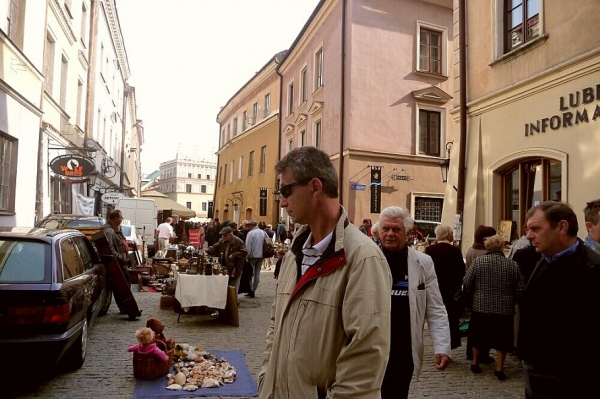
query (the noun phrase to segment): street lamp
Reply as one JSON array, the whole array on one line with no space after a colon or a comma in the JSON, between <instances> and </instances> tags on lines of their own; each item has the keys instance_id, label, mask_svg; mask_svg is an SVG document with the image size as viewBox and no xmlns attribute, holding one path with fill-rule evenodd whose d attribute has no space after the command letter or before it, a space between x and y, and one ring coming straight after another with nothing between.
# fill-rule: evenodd
<instances>
[{"instance_id":1,"label":"street lamp","mask_svg":"<svg viewBox=\"0 0 600 399\"><path fill-rule=\"evenodd\" d=\"M447 142L445 147L447 155L446 159L440 161L439 163L441 171L442 179L443 183L446 183L448 179L448 175L450 162L450 154L451 148L453 144L453 141L449 141L451 142Z\"/></svg>"}]
</instances>

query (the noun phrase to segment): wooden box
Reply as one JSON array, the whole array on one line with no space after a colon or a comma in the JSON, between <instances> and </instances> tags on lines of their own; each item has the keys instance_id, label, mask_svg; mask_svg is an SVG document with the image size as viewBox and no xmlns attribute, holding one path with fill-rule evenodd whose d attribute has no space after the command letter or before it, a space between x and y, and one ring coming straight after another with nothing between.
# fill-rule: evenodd
<instances>
[{"instance_id":1,"label":"wooden box","mask_svg":"<svg viewBox=\"0 0 600 399\"><path fill-rule=\"evenodd\" d=\"M174 309L175 297L173 296L165 295L161 295L160 302L160 309L165 309L170 310Z\"/></svg>"}]
</instances>

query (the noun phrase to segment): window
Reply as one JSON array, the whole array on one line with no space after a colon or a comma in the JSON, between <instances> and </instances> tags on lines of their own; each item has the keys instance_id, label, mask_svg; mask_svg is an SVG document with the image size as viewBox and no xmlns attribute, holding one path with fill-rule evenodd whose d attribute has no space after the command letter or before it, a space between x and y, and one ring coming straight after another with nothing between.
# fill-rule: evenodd
<instances>
[{"instance_id":1,"label":"window","mask_svg":"<svg viewBox=\"0 0 600 399\"><path fill-rule=\"evenodd\" d=\"M187 176L189 178L191 178L191 173L188 173Z\"/></svg>"},{"instance_id":2,"label":"window","mask_svg":"<svg viewBox=\"0 0 600 399\"><path fill-rule=\"evenodd\" d=\"M45 91L52 97L53 85L54 59L55 57L55 40L48 34L46 38L45 49L44 65L45 83Z\"/></svg>"},{"instance_id":3,"label":"window","mask_svg":"<svg viewBox=\"0 0 600 399\"><path fill-rule=\"evenodd\" d=\"M207 211L207 204L206 202L202 202L201 209L203 211Z\"/></svg>"},{"instance_id":4,"label":"window","mask_svg":"<svg viewBox=\"0 0 600 399\"><path fill-rule=\"evenodd\" d=\"M175 186L173 183L171 186L171 192L175 192Z\"/></svg>"},{"instance_id":5,"label":"window","mask_svg":"<svg viewBox=\"0 0 600 399\"><path fill-rule=\"evenodd\" d=\"M260 162L259 173L265 173L266 167L266 146L262 146L264 147L261 147L261 155Z\"/></svg>"},{"instance_id":6,"label":"window","mask_svg":"<svg viewBox=\"0 0 600 399\"><path fill-rule=\"evenodd\" d=\"M420 34L419 66L417 70L437 74L442 74L442 33L421 27Z\"/></svg>"},{"instance_id":7,"label":"window","mask_svg":"<svg viewBox=\"0 0 600 399\"><path fill-rule=\"evenodd\" d=\"M25 8L25 4L26 0L10 0L7 25L9 38L21 49L23 49L23 43Z\"/></svg>"},{"instance_id":8,"label":"window","mask_svg":"<svg viewBox=\"0 0 600 399\"><path fill-rule=\"evenodd\" d=\"M76 248L75 244L72 239L64 239L61 243L61 253L63 269L63 279L66 280L76 277L83 273L84 271L82 262Z\"/></svg>"},{"instance_id":9,"label":"window","mask_svg":"<svg viewBox=\"0 0 600 399\"><path fill-rule=\"evenodd\" d=\"M242 120L242 132L246 130L247 128L247 111L243 111Z\"/></svg>"},{"instance_id":10,"label":"window","mask_svg":"<svg viewBox=\"0 0 600 399\"><path fill-rule=\"evenodd\" d=\"M249 159L248 172L248 176L253 176L254 160L254 151L251 151L249 154Z\"/></svg>"},{"instance_id":11,"label":"window","mask_svg":"<svg viewBox=\"0 0 600 399\"><path fill-rule=\"evenodd\" d=\"M227 142L230 141L231 137L231 127L228 123L227 128L227 135L226 140Z\"/></svg>"},{"instance_id":12,"label":"window","mask_svg":"<svg viewBox=\"0 0 600 399\"><path fill-rule=\"evenodd\" d=\"M441 131L440 122L441 116L440 112L421 109L419 111L419 154L434 156L440 156L440 139Z\"/></svg>"},{"instance_id":13,"label":"window","mask_svg":"<svg viewBox=\"0 0 600 399\"><path fill-rule=\"evenodd\" d=\"M507 52L519 46L532 40L540 35L540 8L539 4L540 0L505 0L505 51Z\"/></svg>"},{"instance_id":14,"label":"window","mask_svg":"<svg viewBox=\"0 0 600 399\"><path fill-rule=\"evenodd\" d=\"M186 207L189 209L193 208L192 207L192 202L188 202L190 201L186 202Z\"/></svg>"},{"instance_id":15,"label":"window","mask_svg":"<svg viewBox=\"0 0 600 399\"><path fill-rule=\"evenodd\" d=\"M16 179L17 153L18 141L10 136L0 133L0 212L14 212Z\"/></svg>"},{"instance_id":16,"label":"window","mask_svg":"<svg viewBox=\"0 0 600 399\"><path fill-rule=\"evenodd\" d=\"M241 156L239 157L238 168L238 180L242 179L243 173L243 156Z\"/></svg>"},{"instance_id":17,"label":"window","mask_svg":"<svg viewBox=\"0 0 600 399\"><path fill-rule=\"evenodd\" d=\"M230 167L229 182L231 183L233 182L234 170L234 163L233 159L230 163Z\"/></svg>"},{"instance_id":18,"label":"window","mask_svg":"<svg viewBox=\"0 0 600 399\"><path fill-rule=\"evenodd\" d=\"M315 122L314 127L314 133L315 143L315 147L320 148L321 148L321 120L319 120Z\"/></svg>"},{"instance_id":19,"label":"window","mask_svg":"<svg viewBox=\"0 0 600 399\"><path fill-rule=\"evenodd\" d=\"M77 93L77 100L76 121L76 125L80 127L81 127L82 117L81 119L82 114L83 100L83 82L80 80L78 80Z\"/></svg>"},{"instance_id":20,"label":"window","mask_svg":"<svg viewBox=\"0 0 600 399\"><path fill-rule=\"evenodd\" d=\"M103 43L101 43L100 52L100 74L103 82L106 83L106 81L104 77L106 73L104 69L104 61L103 63L104 57L104 47Z\"/></svg>"},{"instance_id":21,"label":"window","mask_svg":"<svg viewBox=\"0 0 600 399\"><path fill-rule=\"evenodd\" d=\"M238 119L236 118L234 118L233 123L233 137L235 137L237 136L238 128Z\"/></svg>"},{"instance_id":22,"label":"window","mask_svg":"<svg viewBox=\"0 0 600 399\"><path fill-rule=\"evenodd\" d=\"M228 164L226 164L224 165L224 169L223 184L225 184L226 183L227 175Z\"/></svg>"},{"instance_id":23,"label":"window","mask_svg":"<svg viewBox=\"0 0 600 399\"><path fill-rule=\"evenodd\" d=\"M82 3L81 25L81 30L80 34L81 42L85 48L87 46L86 40L87 36L87 19L88 17L87 10L85 2Z\"/></svg>"},{"instance_id":24,"label":"window","mask_svg":"<svg viewBox=\"0 0 600 399\"><path fill-rule=\"evenodd\" d=\"M264 98L264 118L266 118L270 115L270 111L271 101L270 93L267 93Z\"/></svg>"},{"instance_id":25,"label":"window","mask_svg":"<svg viewBox=\"0 0 600 399\"><path fill-rule=\"evenodd\" d=\"M202 193L206 193L207 191L207 186L205 185L201 185L200 188L201 188L200 192Z\"/></svg>"},{"instance_id":26,"label":"window","mask_svg":"<svg viewBox=\"0 0 600 399\"><path fill-rule=\"evenodd\" d=\"M421 197L416 196L415 199L415 206L414 221L426 221L441 222L442 209L443 205L443 198Z\"/></svg>"},{"instance_id":27,"label":"window","mask_svg":"<svg viewBox=\"0 0 600 399\"><path fill-rule=\"evenodd\" d=\"M519 237L524 232L516 233L525 224L525 214L532 207L548 200L562 201L562 175L561 162L544 158L528 158L511 165L501 173L502 189L501 220L513 220L514 234L511 240Z\"/></svg>"},{"instance_id":28,"label":"window","mask_svg":"<svg viewBox=\"0 0 600 399\"><path fill-rule=\"evenodd\" d=\"M71 18L71 19L73 18L71 10L71 6L72 0L64 0L64 5L66 10Z\"/></svg>"},{"instance_id":29,"label":"window","mask_svg":"<svg viewBox=\"0 0 600 399\"><path fill-rule=\"evenodd\" d=\"M208 175L207 175L206 179L209 180L210 180L210 177L212 176Z\"/></svg>"},{"instance_id":30,"label":"window","mask_svg":"<svg viewBox=\"0 0 600 399\"><path fill-rule=\"evenodd\" d=\"M201 179L201 174L197 174L197 178L200 179Z\"/></svg>"},{"instance_id":31,"label":"window","mask_svg":"<svg viewBox=\"0 0 600 399\"><path fill-rule=\"evenodd\" d=\"M300 96L300 102L301 104L307 101L307 79L306 81L307 75L307 69L308 68L304 67L300 75L300 82L301 86L300 91L301 91Z\"/></svg>"},{"instance_id":32,"label":"window","mask_svg":"<svg viewBox=\"0 0 600 399\"><path fill-rule=\"evenodd\" d=\"M293 148L293 140L290 138L287 143L287 152L290 152Z\"/></svg>"},{"instance_id":33,"label":"window","mask_svg":"<svg viewBox=\"0 0 600 399\"><path fill-rule=\"evenodd\" d=\"M73 240L79 252L85 270L89 270L93 269L94 265L93 260L91 254L94 248L90 248L88 244L86 243L87 239L80 237L74 237Z\"/></svg>"},{"instance_id":34,"label":"window","mask_svg":"<svg viewBox=\"0 0 600 399\"><path fill-rule=\"evenodd\" d=\"M258 103L254 103L252 107L252 118L250 123L252 124L256 124L257 123L258 109Z\"/></svg>"},{"instance_id":35,"label":"window","mask_svg":"<svg viewBox=\"0 0 600 399\"><path fill-rule=\"evenodd\" d=\"M219 167L218 182L219 185L221 185L223 181L222 167Z\"/></svg>"},{"instance_id":36,"label":"window","mask_svg":"<svg viewBox=\"0 0 600 399\"><path fill-rule=\"evenodd\" d=\"M323 86L323 51L322 46L315 54L315 90Z\"/></svg>"},{"instance_id":37,"label":"window","mask_svg":"<svg viewBox=\"0 0 600 399\"><path fill-rule=\"evenodd\" d=\"M288 115L289 115L293 114L294 110L294 85L292 82L288 87Z\"/></svg>"},{"instance_id":38,"label":"window","mask_svg":"<svg viewBox=\"0 0 600 399\"><path fill-rule=\"evenodd\" d=\"M305 144L305 138L306 134L305 130L302 130L299 135L299 147L303 147Z\"/></svg>"}]
</instances>

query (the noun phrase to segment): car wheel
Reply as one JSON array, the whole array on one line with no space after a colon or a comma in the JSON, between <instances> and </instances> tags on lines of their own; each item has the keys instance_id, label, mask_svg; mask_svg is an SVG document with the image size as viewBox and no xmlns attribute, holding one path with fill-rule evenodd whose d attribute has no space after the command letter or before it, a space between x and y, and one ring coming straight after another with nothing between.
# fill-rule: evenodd
<instances>
[{"instance_id":1,"label":"car wheel","mask_svg":"<svg viewBox=\"0 0 600 399\"><path fill-rule=\"evenodd\" d=\"M86 355L87 350L88 328L88 322L87 318L83 320L83 324L77 340L70 349L66 359L65 365L67 369L73 371L81 368L84 363Z\"/></svg>"},{"instance_id":2,"label":"car wheel","mask_svg":"<svg viewBox=\"0 0 600 399\"><path fill-rule=\"evenodd\" d=\"M105 292L106 290L106 297L103 302L100 310L98 313L99 316L103 316L107 314L112 302L112 290L107 286Z\"/></svg>"}]
</instances>

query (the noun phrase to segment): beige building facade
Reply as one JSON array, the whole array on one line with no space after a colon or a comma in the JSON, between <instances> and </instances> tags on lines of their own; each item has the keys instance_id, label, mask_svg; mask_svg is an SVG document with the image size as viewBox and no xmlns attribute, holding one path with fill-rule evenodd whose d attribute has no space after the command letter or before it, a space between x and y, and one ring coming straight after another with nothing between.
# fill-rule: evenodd
<instances>
[{"instance_id":1,"label":"beige building facade","mask_svg":"<svg viewBox=\"0 0 600 399\"><path fill-rule=\"evenodd\" d=\"M221 222L229 220L240 224L243 219L253 219L274 224L279 220L280 214L277 194L278 188L274 168L275 164L279 158L279 105L280 81L276 68L283 55L279 53L266 63L227 103L217 115L220 131L218 158L218 169L215 194L213 217L218 217Z\"/></svg>"},{"instance_id":2,"label":"beige building facade","mask_svg":"<svg viewBox=\"0 0 600 399\"><path fill-rule=\"evenodd\" d=\"M281 135L280 151L282 157L293 148L306 145L318 146L329 154L338 169L340 199L354 224L360 224L363 218L377 219L381 210L394 204L408 208L417 220L436 222L441 220L445 187L440 166L446 159L453 140L452 97L454 81L451 76L453 62L453 44L452 1L405 0L384 2L327 0L320 2L277 69L282 78L280 129Z\"/></svg>"},{"instance_id":3,"label":"beige building facade","mask_svg":"<svg viewBox=\"0 0 600 399\"><path fill-rule=\"evenodd\" d=\"M587 202L600 197L597 179L600 162L597 151L600 146L600 40L595 30L599 5L596 0L577 1L575 12L565 12L564 2L556 0L529 0L528 7L513 1L515 8L509 9L503 0L486 2L466 2L466 104L466 129L464 166L459 163L458 155L452 157L443 218L444 224L455 225L459 199L453 187L457 185L460 170L464 170L464 209L461 226L456 226L462 237L463 253L472 244L474 229L481 224L503 229L509 242L521 237L527 209L546 200L561 200L571 204L579 220L579 237L586 237L582 210ZM455 101L454 123L455 137L460 137L459 103ZM454 100L459 98L459 85L455 84ZM457 11L460 1L455 1Z\"/></svg>"}]
</instances>

